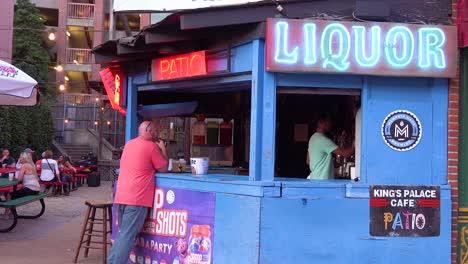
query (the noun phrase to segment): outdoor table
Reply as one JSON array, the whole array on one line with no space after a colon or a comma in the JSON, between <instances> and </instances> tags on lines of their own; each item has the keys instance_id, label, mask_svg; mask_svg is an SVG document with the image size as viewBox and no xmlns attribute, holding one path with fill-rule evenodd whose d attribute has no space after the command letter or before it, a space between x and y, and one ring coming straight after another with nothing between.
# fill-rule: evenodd
<instances>
[{"instance_id":1,"label":"outdoor table","mask_svg":"<svg viewBox=\"0 0 468 264\"><path fill-rule=\"evenodd\" d=\"M0 174L7 173L13 173L17 171L17 169L15 168L0 168Z\"/></svg>"},{"instance_id":2,"label":"outdoor table","mask_svg":"<svg viewBox=\"0 0 468 264\"><path fill-rule=\"evenodd\" d=\"M77 172L81 172L88 169L90 168L86 166L80 167L82 166L74 166L74 168L75 168Z\"/></svg>"},{"instance_id":3,"label":"outdoor table","mask_svg":"<svg viewBox=\"0 0 468 264\"><path fill-rule=\"evenodd\" d=\"M69 168L62 168L58 170L62 173L69 173L73 174L74 172L74 170Z\"/></svg>"},{"instance_id":4,"label":"outdoor table","mask_svg":"<svg viewBox=\"0 0 468 264\"><path fill-rule=\"evenodd\" d=\"M11 181L9 179L5 178L0 178L0 188L10 187L12 186L14 191L16 191L16 188L18 184L18 181L15 180Z\"/></svg>"}]
</instances>

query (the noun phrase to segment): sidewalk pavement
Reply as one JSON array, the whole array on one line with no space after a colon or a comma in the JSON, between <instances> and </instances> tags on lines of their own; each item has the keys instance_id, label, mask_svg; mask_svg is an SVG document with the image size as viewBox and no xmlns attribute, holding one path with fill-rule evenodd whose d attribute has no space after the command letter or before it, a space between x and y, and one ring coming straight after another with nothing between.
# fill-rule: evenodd
<instances>
[{"instance_id":1,"label":"sidewalk pavement","mask_svg":"<svg viewBox=\"0 0 468 264\"><path fill-rule=\"evenodd\" d=\"M73 263L74 258L87 207L84 203L88 200L111 201L112 190L111 187L111 182L101 182L101 187L87 187L86 184L70 194L70 196L49 197L45 199L46 208L44 213L39 219L19 219L16 227L8 233L0 233L0 263L5 264L64 264ZM102 251L90 249L88 258L84 258L84 249L81 249L79 258L77 263L89 264L102 263ZM40 205L38 202L19 207L18 212L38 212Z\"/></svg>"}]
</instances>

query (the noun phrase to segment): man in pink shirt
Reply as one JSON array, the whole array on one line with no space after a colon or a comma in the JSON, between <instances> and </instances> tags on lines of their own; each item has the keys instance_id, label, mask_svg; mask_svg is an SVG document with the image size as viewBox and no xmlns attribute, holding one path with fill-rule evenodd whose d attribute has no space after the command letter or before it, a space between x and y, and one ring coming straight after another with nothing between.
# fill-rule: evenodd
<instances>
[{"instance_id":1,"label":"man in pink shirt","mask_svg":"<svg viewBox=\"0 0 468 264\"><path fill-rule=\"evenodd\" d=\"M156 143L152 142L157 136L156 128L151 121L143 121L139 127L139 136L131 140L125 145L121 159L120 166L120 170L114 202L117 206L117 213L118 223L120 231L118 233L108 258L108 264L127 264L130 253L133 246L135 237L142 230L148 209L153 205L155 181L155 171L162 172L166 172L168 163L166 148L162 140Z\"/></svg>"}]
</instances>

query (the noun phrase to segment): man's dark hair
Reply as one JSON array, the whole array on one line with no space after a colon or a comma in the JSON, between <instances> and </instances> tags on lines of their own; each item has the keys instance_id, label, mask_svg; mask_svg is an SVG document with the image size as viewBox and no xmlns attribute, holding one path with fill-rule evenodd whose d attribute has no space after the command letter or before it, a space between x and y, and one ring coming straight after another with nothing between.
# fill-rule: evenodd
<instances>
[{"instance_id":1,"label":"man's dark hair","mask_svg":"<svg viewBox=\"0 0 468 264\"><path fill-rule=\"evenodd\" d=\"M332 120L331 115L327 112L320 112L318 115L317 122L324 121L330 121Z\"/></svg>"}]
</instances>

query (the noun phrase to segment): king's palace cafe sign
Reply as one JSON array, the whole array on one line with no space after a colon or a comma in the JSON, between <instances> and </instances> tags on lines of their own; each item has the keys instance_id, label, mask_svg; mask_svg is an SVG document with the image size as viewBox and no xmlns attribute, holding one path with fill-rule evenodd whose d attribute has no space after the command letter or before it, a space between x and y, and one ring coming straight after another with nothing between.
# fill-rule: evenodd
<instances>
[{"instance_id":1,"label":"king's palace cafe sign","mask_svg":"<svg viewBox=\"0 0 468 264\"><path fill-rule=\"evenodd\" d=\"M312 20L278 19L267 19L266 49L266 69L271 72L318 73L332 73L397 76L419 76L448 78L455 77L456 73L457 50L456 45L456 27L452 26L424 25L385 23L371 22L367 23L355 22Z\"/></svg>"}]
</instances>

